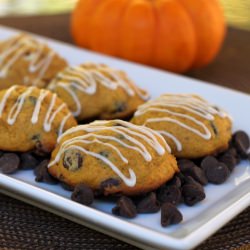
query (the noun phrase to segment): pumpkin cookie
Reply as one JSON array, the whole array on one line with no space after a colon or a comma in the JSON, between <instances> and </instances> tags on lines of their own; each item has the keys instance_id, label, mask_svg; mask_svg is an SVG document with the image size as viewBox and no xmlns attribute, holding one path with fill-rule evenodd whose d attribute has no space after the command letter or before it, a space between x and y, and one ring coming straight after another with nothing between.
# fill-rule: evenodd
<instances>
[{"instance_id":1,"label":"pumpkin cookie","mask_svg":"<svg viewBox=\"0 0 250 250\"><path fill-rule=\"evenodd\" d=\"M53 151L49 167L49 173L65 183L73 187L80 183L84 184L97 191L100 191L107 195L117 193L132 195L143 193L156 189L168 180L173 177L174 173L178 171L176 160L169 152L170 149L161 135L148 128L131 124L131 123L119 120L114 120L110 121L96 121L87 125L82 125L72 128L67 131L59 138L57 148Z\"/></svg>"},{"instance_id":2,"label":"pumpkin cookie","mask_svg":"<svg viewBox=\"0 0 250 250\"><path fill-rule=\"evenodd\" d=\"M42 153L49 153L54 149L57 138L60 134L67 129L77 125L76 121L68 109L66 104L61 101L56 95L47 90L30 87L20 86L14 85L8 89L0 91L0 150L24 152L32 150L36 150Z\"/></svg>"},{"instance_id":3,"label":"pumpkin cookie","mask_svg":"<svg viewBox=\"0 0 250 250\"><path fill-rule=\"evenodd\" d=\"M139 89L127 76L124 72L113 69L103 64L86 63L81 65L73 67L69 67L57 74L48 87L52 91L58 94L59 97L67 103L69 108L77 119L81 121L81 120L97 118L105 119L124 118L130 116L136 110L137 106L145 102L149 97L146 91Z\"/></svg>"},{"instance_id":4,"label":"pumpkin cookie","mask_svg":"<svg viewBox=\"0 0 250 250\"><path fill-rule=\"evenodd\" d=\"M25 34L20 34L0 43L0 89L4 89L9 87L13 85L19 85L43 87L47 86L48 82L54 77L57 72L61 70L67 66L67 62L45 44L38 41L29 35Z\"/></svg>"},{"instance_id":5,"label":"pumpkin cookie","mask_svg":"<svg viewBox=\"0 0 250 250\"><path fill-rule=\"evenodd\" d=\"M140 106L134 115L131 122L138 125L143 125L158 131L164 137L171 148L174 155L180 158L197 158L217 153L226 150L231 137L231 120L228 114L227 114L216 106L212 105L197 95L185 94L181 95L165 94L158 98L150 101Z\"/></svg>"}]
</instances>

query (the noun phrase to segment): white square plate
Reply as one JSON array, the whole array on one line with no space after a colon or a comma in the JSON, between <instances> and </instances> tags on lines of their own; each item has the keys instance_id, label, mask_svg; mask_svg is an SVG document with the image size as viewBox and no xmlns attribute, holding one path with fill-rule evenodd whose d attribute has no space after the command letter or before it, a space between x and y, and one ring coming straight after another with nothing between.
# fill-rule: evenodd
<instances>
[{"instance_id":1,"label":"white square plate","mask_svg":"<svg viewBox=\"0 0 250 250\"><path fill-rule=\"evenodd\" d=\"M137 218L131 220L116 217L111 214L111 210L114 205L112 202L96 200L91 207L86 207L74 202L69 199L71 193L62 189L59 185L49 185L42 183L35 183L33 171L20 171L14 175L8 176L0 174L0 192L47 210L81 224L140 247L147 249L191 249L198 245L240 212L250 205L250 165L248 161L243 161L234 171L225 184L217 186L210 184L205 187L206 195L206 199L193 207L188 207L184 205L178 206L184 217L183 223L163 229L160 224L160 212L156 214L142 215L138 215ZM210 101L219 105L231 113L234 119L234 130L242 129L250 134L250 117L247 110L250 105L250 96L242 93L169 73L116 59L91 52L45 38L37 37L37 38L46 42L56 51L67 59L70 64L74 65L89 61L101 63L106 63L116 68L125 70L136 83L150 92L152 97L156 97L165 92L178 93L196 93L201 95ZM4 39L20 31L6 28L0 26L0 40Z\"/></svg>"}]
</instances>

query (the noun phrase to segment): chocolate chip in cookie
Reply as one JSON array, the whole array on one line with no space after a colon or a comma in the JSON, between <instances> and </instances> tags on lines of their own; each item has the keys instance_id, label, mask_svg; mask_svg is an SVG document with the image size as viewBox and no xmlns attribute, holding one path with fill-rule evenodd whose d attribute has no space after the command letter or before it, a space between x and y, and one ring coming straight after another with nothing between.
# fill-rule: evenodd
<instances>
[{"instance_id":1,"label":"chocolate chip in cookie","mask_svg":"<svg viewBox=\"0 0 250 250\"><path fill-rule=\"evenodd\" d=\"M110 157L109 156L109 152L105 150L102 151L98 153L100 154L100 155L105 157L106 158Z\"/></svg>"},{"instance_id":2,"label":"chocolate chip in cookie","mask_svg":"<svg viewBox=\"0 0 250 250\"><path fill-rule=\"evenodd\" d=\"M108 188L116 187L120 185L120 180L114 178L110 178L106 180L102 182L101 182L100 186L100 190L104 192L105 192L105 189L110 189Z\"/></svg>"},{"instance_id":3,"label":"chocolate chip in cookie","mask_svg":"<svg viewBox=\"0 0 250 250\"><path fill-rule=\"evenodd\" d=\"M116 102L115 102L114 106L115 108L113 113L119 113L124 112L127 108L127 104L123 102L118 101Z\"/></svg>"},{"instance_id":4,"label":"chocolate chip in cookie","mask_svg":"<svg viewBox=\"0 0 250 250\"><path fill-rule=\"evenodd\" d=\"M28 96L28 100L34 105L36 105L37 101L37 97L33 96Z\"/></svg>"},{"instance_id":5,"label":"chocolate chip in cookie","mask_svg":"<svg viewBox=\"0 0 250 250\"><path fill-rule=\"evenodd\" d=\"M212 121L210 121L210 124L212 128L215 135L217 136L218 134L218 130L214 122Z\"/></svg>"},{"instance_id":6,"label":"chocolate chip in cookie","mask_svg":"<svg viewBox=\"0 0 250 250\"><path fill-rule=\"evenodd\" d=\"M69 150L65 151L63 161L63 166L70 171L74 172L75 171L79 170L82 166L83 162L83 157L79 151L74 149L67 149Z\"/></svg>"},{"instance_id":7,"label":"chocolate chip in cookie","mask_svg":"<svg viewBox=\"0 0 250 250\"><path fill-rule=\"evenodd\" d=\"M35 148L33 152L36 155L40 157L46 157L50 154L50 150L46 149L40 140L39 138L38 140L34 140L36 141L35 144Z\"/></svg>"}]
</instances>

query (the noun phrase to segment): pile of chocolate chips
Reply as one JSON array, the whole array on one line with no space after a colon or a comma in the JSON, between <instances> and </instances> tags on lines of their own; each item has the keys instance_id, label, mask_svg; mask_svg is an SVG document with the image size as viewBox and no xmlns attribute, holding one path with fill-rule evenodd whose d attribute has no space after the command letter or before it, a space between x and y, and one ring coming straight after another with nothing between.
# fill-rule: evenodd
<instances>
[{"instance_id":1,"label":"pile of chocolate chips","mask_svg":"<svg viewBox=\"0 0 250 250\"><path fill-rule=\"evenodd\" d=\"M248 135L242 131L237 131L233 136L228 150L216 156L209 156L193 161L185 159L179 159L178 164L180 171L169 181L155 191L139 197L130 197L122 196L118 198L116 205L112 210L112 213L119 216L127 218L134 218L141 213L158 213L161 209L161 225L165 227L172 224L176 224L182 222L183 216L177 207L181 202L188 206L192 206L205 199L206 195L205 194L204 186L210 183L218 185L224 183L239 162L243 159L250 159L250 155L249 150L250 144ZM79 185L74 189L71 199L84 205L90 205L94 198L93 192L87 187L83 185Z\"/></svg>"},{"instance_id":2,"label":"pile of chocolate chips","mask_svg":"<svg viewBox=\"0 0 250 250\"><path fill-rule=\"evenodd\" d=\"M0 152L0 169L2 173L10 175L18 171L19 170L34 170L35 176L36 176L35 180L38 182L45 182L51 184L56 184L58 181L49 174L47 168L49 161L49 156L47 155L38 155L34 152L16 153L4 152Z\"/></svg>"},{"instance_id":3,"label":"pile of chocolate chips","mask_svg":"<svg viewBox=\"0 0 250 250\"><path fill-rule=\"evenodd\" d=\"M177 207L181 203L192 206L206 198L205 192L203 187L209 183L217 184L221 184L225 182L235 167L242 159L246 159L250 160L250 155L249 151L250 143L248 135L243 131L237 131L233 136L228 150L216 156L208 156L204 158L193 161L185 159L179 159L178 164L180 171L169 181L153 192L137 197L130 197L122 196L118 198L116 205L112 210L112 214L128 218L134 218L139 213L158 213L161 209L161 225L165 227L172 224L176 224L181 222L183 217ZM48 173L49 156L44 156L38 155L34 152L22 153L18 153L0 152L0 172L7 174L11 174L20 169L33 169L36 177L35 180L39 182L45 182L51 184L55 184L59 182ZM71 199L77 202L88 206L93 203L95 195L93 191L85 185L81 184L77 185L74 189L62 183L62 187L72 192Z\"/></svg>"}]
</instances>

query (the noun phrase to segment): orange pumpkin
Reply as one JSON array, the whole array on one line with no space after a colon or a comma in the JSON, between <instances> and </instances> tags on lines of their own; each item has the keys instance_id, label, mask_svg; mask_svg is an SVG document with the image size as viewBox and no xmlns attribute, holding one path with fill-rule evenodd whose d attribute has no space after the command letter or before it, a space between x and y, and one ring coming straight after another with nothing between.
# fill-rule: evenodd
<instances>
[{"instance_id":1,"label":"orange pumpkin","mask_svg":"<svg viewBox=\"0 0 250 250\"><path fill-rule=\"evenodd\" d=\"M225 24L222 10L218 0L80 0L72 14L71 25L72 35L76 44L86 48L110 55L120 57L137 62L157 67L176 72L183 72L193 68L204 66L213 60L220 48L225 35Z\"/></svg>"}]
</instances>

